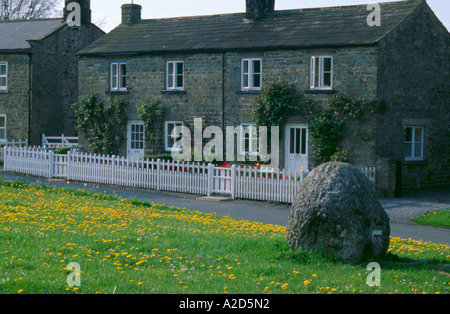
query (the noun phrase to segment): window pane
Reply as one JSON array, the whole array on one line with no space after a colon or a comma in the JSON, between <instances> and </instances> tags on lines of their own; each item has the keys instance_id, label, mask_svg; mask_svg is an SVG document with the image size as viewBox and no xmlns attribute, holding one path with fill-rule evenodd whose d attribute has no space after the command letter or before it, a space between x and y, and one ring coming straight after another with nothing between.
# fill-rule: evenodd
<instances>
[{"instance_id":1,"label":"window pane","mask_svg":"<svg viewBox=\"0 0 450 314\"><path fill-rule=\"evenodd\" d=\"M248 74L244 74L243 77L243 87L244 87L248 88L249 86L249 76Z\"/></svg>"},{"instance_id":2,"label":"window pane","mask_svg":"<svg viewBox=\"0 0 450 314\"><path fill-rule=\"evenodd\" d=\"M320 72L320 63L317 58L314 58L314 74L315 72L314 79L314 87L318 87L320 86L319 82Z\"/></svg>"},{"instance_id":3,"label":"window pane","mask_svg":"<svg viewBox=\"0 0 450 314\"><path fill-rule=\"evenodd\" d=\"M5 140L6 138L6 130L4 129L0 129L0 139L1 139Z\"/></svg>"},{"instance_id":4,"label":"window pane","mask_svg":"<svg viewBox=\"0 0 450 314\"><path fill-rule=\"evenodd\" d=\"M127 80L126 76L123 76L121 77L120 88L126 88L127 86Z\"/></svg>"},{"instance_id":5,"label":"window pane","mask_svg":"<svg viewBox=\"0 0 450 314\"><path fill-rule=\"evenodd\" d=\"M328 87L332 86L331 85L331 73L324 73L323 76L323 86Z\"/></svg>"},{"instance_id":6,"label":"window pane","mask_svg":"<svg viewBox=\"0 0 450 314\"><path fill-rule=\"evenodd\" d=\"M117 87L118 69L117 64L112 64L111 67L111 87L112 89L116 89Z\"/></svg>"},{"instance_id":7,"label":"window pane","mask_svg":"<svg viewBox=\"0 0 450 314\"><path fill-rule=\"evenodd\" d=\"M245 73L249 73L249 62L248 60L244 60L243 63L243 67L242 72Z\"/></svg>"},{"instance_id":8,"label":"window pane","mask_svg":"<svg viewBox=\"0 0 450 314\"><path fill-rule=\"evenodd\" d=\"M0 116L0 128L4 127L3 128L6 126L6 118L4 116Z\"/></svg>"},{"instance_id":9,"label":"window pane","mask_svg":"<svg viewBox=\"0 0 450 314\"><path fill-rule=\"evenodd\" d=\"M176 87L181 88L183 87L183 76L181 75L177 75L176 86Z\"/></svg>"},{"instance_id":10,"label":"window pane","mask_svg":"<svg viewBox=\"0 0 450 314\"><path fill-rule=\"evenodd\" d=\"M183 124L181 123L177 123L175 124L177 135L179 136L175 136L175 141L180 141L178 140L182 139L183 134L182 133L182 128Z\"/></svg>"},{"instance_id":11,"label":"window pane","mask_svg":"<svg viewBox=\"0 0 450 314\"><path fill-rule=\"evenodd\" d=\"M290 130L290 154L295 154L295 130L296 129L292 128Z\"/></svg>"},{"instance_id":12,"label":"window pane","mask_svg":"<svg viewBox=\"0 0 450 314\"><path fill-rule=\"evenodd\" d=\"M331 66L332 62L330 61L333 59L329 58L324 58L323 61L323 71L327 72L331 72L332 68Z\"/></svg>"},{"instance_id":13,"label":"window pane","mask_svg":"<svg viewBox=\"0 0 450 314\"><path fill-rule=\"evenodd\" d=\"M169 64L168 62L168 73L171 75L175 74L174 73L174 65L171 61Z\"/></svg>"},{"instance_id":14,"label":"window pane","mask_svg":"<svg viewBox=\"0 0 450 314\"><path fill-rule=\"evenodd\" d=\"M7 66L3 64L4 65L0 65L0 75L6 75L7 70L6 72L6 70Z\"/></svg>"},{"instance_id":15,"label":"window pane","mask_svg":"<svg viewBox=\"0 0 450 314\"><path fill-rule=\"evenodd\" d=\"M412 128L406 128L406 134L405 141L407 142L411 142L412 140Z\"/></svg>"},{"instance_id":16,"label":"window pane","mask_svg":"<svg viewBox=\"0 0 450 314\"><path fill-rule=\"evenodd\" d=\"M168 123L167 129L168 135L168 137L172 137L172 133L174 128L174 124L172 123Z\"/></svg>"},{"instance_id":17,"label":"window pane","mask_svg":"<svg viewBox=\"0 0 450 314\"><path fill-rule=\"evenodd\" d=\"M145 127L141 124L132 124L131 127L131 149L136 150L143 150L144 148L144 133Z\"/></svg>"},{"instance_id":18,"label":"window pane","mask_svg":"<svg viewBox=\"0 0 450 314\"><path fill-rule=\"evenodd\" d=\"M301 146L302 144L301 149L301 154L305 155L306 153L306 139L307 141L306 136L306 129L302 129L302 137Z\"/></svg>"},{"instance_id":19,"label":"window pane","mask_svg":"<svg viewBox=\"0 0 450 314\"><path fill-rule=\"evenodd\" d=\"M174 75L170 74L168 76L168 86L169 88L173 88L174 86L174 81L173 83L174 79Z\"/></svg>"},{"instance_id":20,"label":"window pane","mask_svg":"<svg viewBox=\"0 0 450 314\"><path fill-rule=\"evenodd\" d=\"M184 68L183 63L177 63L177 74L178 74L182 75L183 73Z\"/></svg>"},{"instance_id":21,"label":"window pane","mask_svg":"<svg viewBox=\"0 0 450 314\"><path fill-rule=\"evenodd\" d=\"M417 158L421 158L422 156L422 143L416 143L414 146L414 157Z\"/></svg>"},{"instance_id":22,"label":"window pane","mask_svg":"<svg viewBox=\"0 0 450 314\"><path fill-rule=\"evenodd\" d=\"M301 134L301 129L296 129L296 139L295 146L296 144L295 152L296 154L300 154L300 144L301 136L300 132Z\"/></svg>"},{"instance_id":23,"label":"window pane","mask_svg":"<svg viewBox=\"0 0 450 314\"><path fill-rule=\"evenodd\" d=\"M127 74L126 65L127 64L122 64L120 65L121 73L119 74L123 75L126 75Z\"/></svg>"},{"instance_id":24,"label":"window pane","mask_svg":"<svg viewBox=\"0 0 450 314\"><path fill-rule=\"evenodd\" d=\"M260 74L261 72L261 61L259 60L254 60L253 63L253 72L256 73Z\"/></svg>"},{"instance_id":25,"label":"window pane","mask_svg":"<svg viewBox=\"0 0 450 314\"><path fill-rule=\"evenodd\" d=\"M420 128L415 128L415 141L417 142L421 142L422 140L422 130L424 129Z\"/></svg>"},{"instance_id":26,"label":"window pane","mask_svg":"<svg viewBox=\"0 0 450 314\"><path fill-rule=\"evenodd\" d=\"M111 72L112 76L116 76L117 74L117 64L112 64L111 67Z\"/></svg>"},{"instance_id":27,"label":"window pane","mask_svg":"<svg viewBox=\"0 0 450 314\"><path fill-rule=\"evenodd\" d=\"M254 74L253 79L253 87L261 87L261 75L259 74Z\"/></svg>"},{"instance_id":28,"label":"window pane","mask_svg":"<svg viewBox=\"0 0 450 314\"><path fill-rule=\"evenodd\" d=\"M410 143L406 143L405 146L405 157L407 158L411 158L412 156L412 144Z\"/></svg>"},{"instance_id":29,"label":"window pane","mask_svg":"<svg viewBox=\"0 0 450 314\"><path fill-rule=\"evenodd\" d=\"M6 87L6 77L0 77L0 86L5 87Z\"/></svg>"}]
</instances>

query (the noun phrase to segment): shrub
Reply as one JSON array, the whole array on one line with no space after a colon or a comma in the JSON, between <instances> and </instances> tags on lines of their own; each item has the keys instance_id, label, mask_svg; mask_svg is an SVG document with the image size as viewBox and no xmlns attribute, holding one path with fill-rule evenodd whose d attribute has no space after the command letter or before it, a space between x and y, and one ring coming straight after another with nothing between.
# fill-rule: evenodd
<instances>
[{"instance_id":1,"label":"shrub","mask_svg":"<svg viewBox=\"0 0 450 314\"><path fill-rule=\"evenodd\" d=\"M118 155L122 143L124 139L124 133L126 129L127 121L126 109L127 103L124 96L109 96L106 103L98 99L99 95L95 93L87 96L71 106L75 112L77 130L81 132L85 137L94 153L110 155Z\"/></svg>"}]
</instances>

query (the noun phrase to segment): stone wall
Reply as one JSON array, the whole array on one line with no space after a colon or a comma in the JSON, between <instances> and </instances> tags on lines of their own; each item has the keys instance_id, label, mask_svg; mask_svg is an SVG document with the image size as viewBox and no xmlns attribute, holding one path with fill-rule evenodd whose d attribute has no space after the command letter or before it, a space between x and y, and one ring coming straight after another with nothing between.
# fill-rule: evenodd
<instances>
[{"instance_id":1,"label":"stone wall","mask_svg":"<svg viewBox=\"0 0 450 314\"><path fill-rule=\"evenodd\" d=\"M104 34L96 26L91 24L78 27L63 27L42 40L32 42L33 61L32 80L32 87L33 99L31 111L31 127L30 144L40 144L40 138L43 133L49 136L59 136L63 134L67 136L76 136L74 112L69 106L78 100L78 59L77 52Z\"/></svg>"},{"instance_id":2,"label":"stone wall","mask_svg":"<svg viewBox=\"0 0 450 314\"><path fill-rule=\"evenodd\" d=\"M80 98L92 92L98 92L103 99L110 94L109 89L109 68L111 62L127 62L127 90L126 95L129 101L128 116L130 120L138 119L136 108L142 101L159 98L167 109L165 121L183 121L186 126L193 126L194 118L203 118L206 125L227 126L237 126L241 123L252 123L252 106L259 92L241 92L241 63L243 58L262 58L263 83L282 80L295 85L301 91L309 90L309 78L310 58L314 55L329 55L334 57L334 90L351 96L371 98L376 96L377 48L373 47L364 47L342 48L319 50L306 50L300 49L236 52L156 55L106 57L81 57L80 61L79 92ZM364 127L372 137L368 142L365 136L353 149L354 158L360 166L374 166L375 160L373 145L373 123L367 123ZM184 91L165 91L166 61L184 61ZM359 129L349 133L344 145L353 143L354 132L361 133ZM304 117L291 117L290 122L304 123ZM320 101L326 98L329 94L311 95ZM126 154L126 145L123 145L122 154ZM164 151L163 139L160 144L161 151ZM283 151L279 159L283 162L284 156Z\"/></svg>"},{"instance_id":3,"label":"stone wall","mask_svg":"<svg viewBox=\"0 0 450 314\"><path fill-rule=\"evenodd\" d=\"M379 158L386 158L392 162L402 163L402 181L397 180L396 185L406 190L429 187L450 185L450 35L443 25L439 22L429 7L424 4L419 7L415 13L380 42L380 74L378 80L379 89L378 98L386 104L386 113L377 120L377 154ZM405 160L405 126L424 126L424 160L411 162ZM396 186L392 186L387 190L387 195L392 195Z\"/></svg>"},{"instance_id":4,"label":"stone wall","mask_svg":"<svg viewBox=\"0 0 450 314\"><path fill-rule=\"evenodd\" d=\"M0 90L0 114L6 114L7 118L7 140L9 141L28 140L29 124L28 126L30 97L29 91L30 75L30 56L27 54L0 54L0 61L4 61L8 62L8 90Z\"/></svg>"}]
</instances>

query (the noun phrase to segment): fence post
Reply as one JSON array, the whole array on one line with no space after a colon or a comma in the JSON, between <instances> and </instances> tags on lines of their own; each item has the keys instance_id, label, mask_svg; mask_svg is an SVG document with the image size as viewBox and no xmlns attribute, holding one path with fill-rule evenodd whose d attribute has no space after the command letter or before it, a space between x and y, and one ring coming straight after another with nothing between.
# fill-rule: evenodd
<instances>
[{"instance_id":1,"label":"fence post","mask_svg":"<svg viewBox=\"0 0 450 314\"><path fill-rule=\"evenodd\" d=\"M69 182L70 180L70 175L71 171L70 173L71 167L71 151L68 151L67 154L67 159L66 170L67 178L66 178Z\"/></svg>"},{"instance_id":2,"label":"fence post","mask_svg":"<svg viewBox=\"0 0 450 314\"><path fill-rule=\"evenodd\" d=\"M213 180L213 176L214 168L213 164L210 163L208 166L208 181L207 192L207 196L210 197L212 193L212 188L214 183Z\"/></svg>"},{"instance_id":3,"label":"fence post","mask_svg":"<svg viewBox=\"0 0 450 314\"><path fill-rule=\"evenodd\" d=\"M235 199L236 181L236 165L232 165L231 170L231 196L233 200Z\"/></svg>"},{"instance_id":4,"label":"fence post","mask_svg":"<svg viewBox=\"0 0 450 314\"><path fill-rule=\"evenodd\" d=\"M53 151L49 151L48 153L47 151L47 155L49 159L49 167L48 178L52 178L53 176L54 159L54 153Z\"/></svg>"},{"instance_id":5,"label":"fence post","mask_svg":"<svg viewBox=\"0 0 450 314\"><path fill-rule=\"evenodd\" d=\"M3 149L4 156L3 167L4 171L8 171L8 164L7 159L9 150L8 146L5 146Z\"/></svg>"},{"instance_id":6,"label":"fence post","mask_svg":"<svg viewBox=\"0 0 450 314\"><path fill-rule=\"evenodd\" d=\"M157 187L157 191L160 191L161 189L160 183L161 181L161 160L159 159L157 159L157 174L156 179Z\"/></svg>"}]
</instances>

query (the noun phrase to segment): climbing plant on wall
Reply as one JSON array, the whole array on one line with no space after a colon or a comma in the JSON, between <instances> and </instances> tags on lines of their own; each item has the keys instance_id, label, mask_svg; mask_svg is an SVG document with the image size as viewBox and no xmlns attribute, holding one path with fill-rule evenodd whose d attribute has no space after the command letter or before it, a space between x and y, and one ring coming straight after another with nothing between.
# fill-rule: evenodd
<instances>
[{"instance_id":1,"label":"climbing plant on wall","mask_svg":"<svg viewBox=\"0 0 450 314\"><path fill-rule=\"evenodd\" d=\"M138 106L137 111L139 119L143 120L145 125L147 150L151 154L158 154L158 146L161 139L161 135L163 131L163 120L165 113L164 106L159 99L154 99L151 101L144 101Z\"/></svg>"},{"instance_id":2,"label":"climbing plant on wall","mask_svg":"<svg viewBox=\"0 0 450 314\"><path fill-rule=\"evenodd\" d=\"M338 161L349 162L349 154L348 150L339 150L338 147L344 135L348 121L353 120L362 122L367 114L372 114L377 112L377 101L368 99L348 97L341 93L337 93L326 100L324 106L319 106L311 102L307 109L310 132L310 142L315 160L318 165L330 161Z\"/></svg>"},{"instance_id":3,"label":"climbing plant on wall","mask_svg":"<svg viewBox=\"0 0 450 314\"><path fill-rule=\"evenodd\" d=\"M123 141L127 123L127 117L126 112L127 102L125 96L108 96L106 102L100 100L98 94L94 93L85 97L71 106L75 113L76 123L76 128L85 138L89 143L90 149L95 153L99 154L118 155Z\"/></svg>"},{"instance_id":4,"label":"climbing plant on wall","mask_svg":"<svg viewBox=\"0 0 450 314\"><path fill-rule=\"evenodd\" d=\"M257 128L260 126L267 126L269 130L273 126L282 127L288 117L298 110L301 96L294 86L282 81L270 82L260 92L253 107L253 120Z\"/></svg>"},{"instance_id":5,"label":"climbing plant on wall","mask_svg":"<svg viewBox=\"0 0 450 314\"><path fill-rule=\"evenodd\" d=\"M266 127L277 126L282 127L286 122L289 116L294 114L303 115L307 117L310 133L309 141L317 165L330 161L349 161L349 150L338 150L339 145L345 133L347 122L351 120L362 121L368 113L375 113L377 110L377 102L373 100L355 98L346 96L344 94L338 93L330 97L322 104L315 100L311 97L307 97L297 90L296 87L285 82L270 82L262 90L253 107L253 120L256 126L268 126Z\"/></svg>"}]
</instances>

